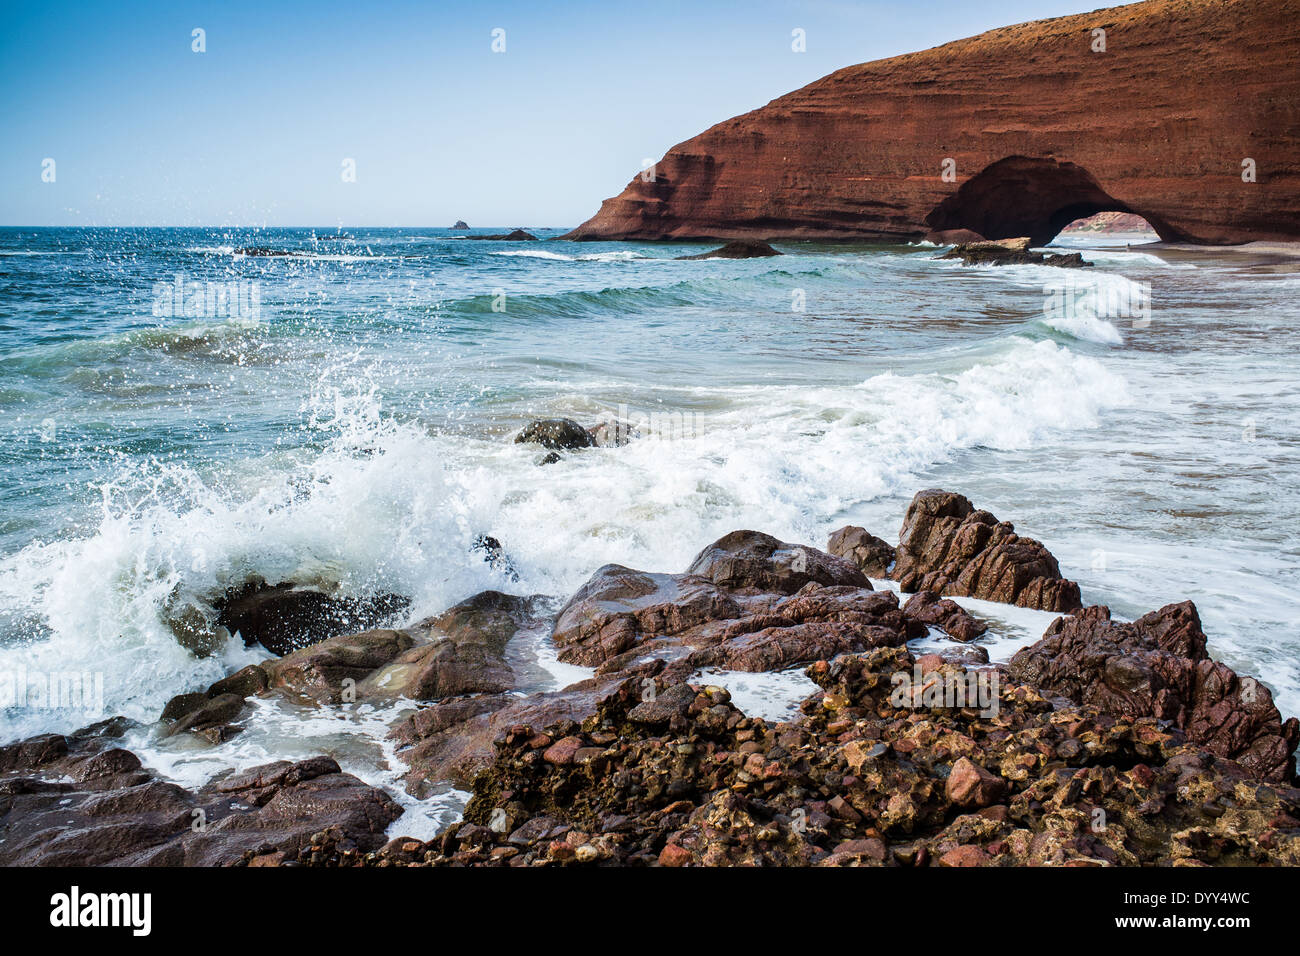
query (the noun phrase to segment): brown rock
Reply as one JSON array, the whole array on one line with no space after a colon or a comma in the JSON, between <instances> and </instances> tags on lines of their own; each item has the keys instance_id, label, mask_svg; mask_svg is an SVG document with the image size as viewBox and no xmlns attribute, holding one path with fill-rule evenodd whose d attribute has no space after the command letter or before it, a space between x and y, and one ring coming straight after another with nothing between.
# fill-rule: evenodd
<instances>
[{"instance_id":1,"label":"brown rock","mask_svg":"<svg viewBox=\"0 0 1300 956\"><path fill-rule=\"evenodd\" d=\"M1268 689L1254 678L1242 678L1224 664L1210 660L1194 603L1184 602L1149 613L1131 624L1112 622L1105 608L1093 608L1054 621L1041 641L1016 653L1008 667L1010 676L1048 692L1093 705L1109 713L1128 716L1153 716L1173 723L1216 754L1232 758L1259 776L1275 780L1290 780L1296 770L1294 752L1300 737L1300 723L1293 717L1283 722Z\"/></svg>"},{"instance_id":2,"label":"brown rock","mask_svg":"<svg viewBox=\"0 0 1300 956\"><path fill-rule=\"evenodd\" d=\"M36 738L0 751L0 866L50 866L147 865L192 866L227 865L260 858L260 866L296 857L318 831L331 829L363 851L376 849L384 843L384 831L403 811L385 794L344 773L330 757L318 757L296 763L284 761L219 780L193 791L156 779L131 752L110 746L112 738L89 732L52 739ZM31 773L66 782L41 786Z\"/></svg>"},{"instance_id":3,"label":"brown rock","mask_svg":"<svg viewBox=\"0 0 1300 956\"><path fill-rule=\"evenodd\" d=\"M1029 251L1029 237L989 242L972 242L960 244L936 258L941 259L961 259L965 265L1013 265L1036 264L1059 267L1076 268L1091 266L1090 262L1085 262L1080 253L1052 254Z\"/></svg>"},{"instance_id":4,"label":"brown rock","mask_svg":"<svg viewBox=\"0 0 1300 956\"><path fill-rule=\"evenodd\" d=\"M685 866L692 862L693 856L689 850L672 843L667 843L659 855L658 861L661 866L670 867L680 867Z\"/></svg>"},{"instance_id":5,"label":"brown rock","mask_svg":"<svg viewBox=\"0 0 1300 956\"><path fill-rule=\"evenodd\" d=\"M954 764L945 785L945 793L950 801L960 807L977 809L999 802L1006 794L1006 782L965 757L961 757Z\"/></svg>"},{"instance_id":6,"label":"brown rock","mask_svg":"<svg viewBox=\"0 0 1300 956\"><path fill-rule=\"evenodd\" d=\"M282 689L323 702L340 702L346 686L353 686L412 646L416 640L407 632L391 630L373 630L361 633L340 635L261 664L271 688Z\"/></svg>"},{"instance_id":7,"label":"brown rock","mask_svg":"<svg viewBox=\"0 0 1300 956\"><path fill-rule=\"evenodd\" d=\"M940 858L940 863L946 867L972 867L985 865L990 862L990 857L984 850L977 846L971 845L962 845L943 854Z\"/></svg>"},{"instance_id":8,"label":"brown rock","mask_svg":"<svg viewBox=\"0 0 1300 956\"><path fill-rule=\"evenodd\" d=\"M987 624L972 615L953 601L940 598L932 591L920 591L912 596L903 607L903 614L908 620L926 626L938 627L954 640L966 643L987 632Z\"/></svg>"},{"instance_id":9,"label":"brown rock","mask_svg":"<svg viewBox=\"0 0 1300 956\"><path fill-rule=\"evenodd\" d=\"M241 715L245 706L243 698L235 694L221 694L214 698L205 698L200 705L189 710L179 719L163 732L163 736L170 736L187 731L202 733L214 732L215 728L229 725ZM213 734L215 740L227 739L230 734L228 730L225 734ZM169 706L175 703L174 699Z\"/></svg>"},{"instance_id":10,"label":"brown rock","mask_svg":"<svg viewBox=\"0 0 1300 956\"><path fill-rule=\"evenodd\" d=\"M895 549L885 541L856 526L846 526L832 533L828 541L827 550L830 554L850 560L869 577L882 578L886 577L895 559Z\"/></svg>"},{"instance_id":11,"label":"brown rock","mask_svg":"<svg viewBox=\"0 0 1300 956\"><path fill-rule=\"evenodd\" d=\"M977 511L964 496L939 490L918 492L908 509L902 529L893 576L905 591L933 591L939 594L961 595L1051 611L1069 611L1080 607L1078 584L1062 578L1055 557L1038 541L1016 535L1012 524L999 521L987 512Z\"/></svg>"},{"instance_id":12,"label":"brown rock","mask_svg":"<svg viewBox=\"0 0 1300 956\"><path fill-rule=\"evenodd\" d=\"M841 585L869 589L871 585L864 574L849 561L812 548L784 543L769 535L752 531L734 531L705 548L693 561L686 573L708 579L717 586L735 590L750 588L792 594L811 582L825 586Z\"/></svg>"},{"instance_id":13,"label":"brown rock","mask_svg":"<svg viewBox=\"0 0 1300 956\"><path fill-rule=\"evenodd\" d=\"M569 736L561 739L546 749L543 756L547 762L562 766L572 764L578 751L583 748L584 742L582 738L577 736Z\"/></svg>"}]
</instances>

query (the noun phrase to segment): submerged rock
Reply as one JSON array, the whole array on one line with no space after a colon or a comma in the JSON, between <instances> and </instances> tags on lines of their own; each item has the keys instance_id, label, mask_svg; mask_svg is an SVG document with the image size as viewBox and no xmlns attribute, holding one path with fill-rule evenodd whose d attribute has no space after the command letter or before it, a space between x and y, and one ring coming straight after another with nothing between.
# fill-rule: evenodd
<instances>
[{"instance_id":1,"label":"submerged rock","mask_svg":"<svg viewBox=\"0 0 1300 956\"><path fill-rule=\"evenodd\" d=\"M470 548L471 552L481 553L484 561L495 570L502 572L512 581L518 579L518 574L500 541L491 535L477 535Z\"/></svg>"},{"instance_id":2,"label":"submerged rock","mask_svg":"<svg viewBox=\"0 0 1300 956\"><path fill-rule=\"evenodd\" d=\"M704 253L674 257L678 260L731 259L740 259L762 257L771 257L784 255L766 242L759 240L734 240L727 243L721 247Z\"/></svg>"},{"instance_id":3,"label":"submerged rock","mask_svg":"<svg viewBox=\"0 0 1300 956\"><path fill-rule=\"evenodd\" d=\"M640 427L633 423L618 419L611 419L586 428L597 447L622 447L634 439L640 438L642 434Z\"/></svg>"},{"instance_id":4,"label":"submerged rock","mask_svg":"<svg viewBox=\"0 0 1300 956\"><path fill-rule=\"evenodd\" d=\"M987 511L977 511L966 497L938 489L919 492L910 504L905 517L892 576L905 592L932 591L941 595L966 596L1050 611L1069 612L1081 606L1078 584L1062 578L1056 558L1038 541L1016 535L1012 524L999 521Z\"/></svg>"},{"instance_id":5,"label":"submerged rock","mask_svg":"<svg viewBox=\"0 0 1300 956\"><path fill-rule=\"evenodd\" d=\"M248 247L236 250L233 254L237 256L256 257L291 257L299 255L297 251L283 250L266 247Z\"/></svg>"}]
</instances>

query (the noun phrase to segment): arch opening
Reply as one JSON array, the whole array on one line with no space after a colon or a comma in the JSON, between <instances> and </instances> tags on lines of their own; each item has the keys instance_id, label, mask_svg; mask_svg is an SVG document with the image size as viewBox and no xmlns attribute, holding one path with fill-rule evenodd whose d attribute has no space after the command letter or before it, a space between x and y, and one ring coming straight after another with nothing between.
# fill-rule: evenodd
<instances>
[{"instance_id":1,"label":"arch opening","mask_svg":"<svg viewBox=\"0 0 1300 956\"><path fill-rule=\"evenodd\" d=\"M1153 241L1159 237L1156 231L1146 219L1138 214L1113 211L1107 211L1074 220L1062 228L1060 235L1084 238L1089 236L1115 234L1141 237L1146 241Z\"/></svg>"},{"instance_id":2,"label":"arch opening","mask_svg":"<svg viewBox=\"0 0 1300 956\"><path fill-rule=\"evenodd\" d=\"M1011 156L991 164L966 181L950 196L933 209L925 220L932 233L966 229L991 240L1028 236L1034 246L1044 246L1071 223L1102 213L1132 214L1142 217L1162 239L1175 240L1183 238L1156 217L1135 209L1108 194L1089 172L1077 164L1049 159Z\"/></svg>"}]
</instances>

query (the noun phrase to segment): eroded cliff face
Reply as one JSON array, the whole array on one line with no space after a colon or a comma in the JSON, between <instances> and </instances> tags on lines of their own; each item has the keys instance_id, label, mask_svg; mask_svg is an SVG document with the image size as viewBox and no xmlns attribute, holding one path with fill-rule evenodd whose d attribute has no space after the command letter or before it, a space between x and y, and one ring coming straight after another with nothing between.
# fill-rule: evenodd
<instances>
[{"instance_id":1,"label":"eroded cliff face","mask_svg":"<svg viewBox=\"0 0 1300 956\"><path fill-rule=\"evenodd\" d=\"M1150 0L1144 3L1007 27L925 51L845 68L745 115L728 120L671 149L647 176L639 176L568 237L578 239L842 239L915 240L943 230L970 229L992 239L1029 235L1040 244L1077 218L1108 210L1140 214L1167 240L1219 243L1300 239L1300 0ZM1253 159L1253 182L1242 174Z\"/></svg>"}]
</instances>

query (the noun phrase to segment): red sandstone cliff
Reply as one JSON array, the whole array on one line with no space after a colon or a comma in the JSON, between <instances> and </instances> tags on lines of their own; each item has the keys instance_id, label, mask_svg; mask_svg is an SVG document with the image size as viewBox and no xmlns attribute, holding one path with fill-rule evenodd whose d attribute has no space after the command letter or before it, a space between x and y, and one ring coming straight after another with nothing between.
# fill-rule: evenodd
<instances>
[{"instance_id":1,"label":"red sandstone cliff","mask_svg":"<svg viewBox=\"0 0 1300 956\"><path fill-rule=\"evenodd\" d=\"M968 228L992 239L1028 235L1043 243L1073 219L1110 209L1142 215L1166 239L1223 243L1300 238L1300 0L1152 0L1127 6L1004 28L925 51L845 68L750 113L726 121L671 149L655 167L653 182L639 177L567 237L581 239L789 238L915 240L935 231ZM1245 159L1254 159L1256 182L1242 181ZM942 178L944 159L955 160L955 182ZM1105 52L1093 52L1096 28L1105 29Z\"/></svg>"}]
</instances>

